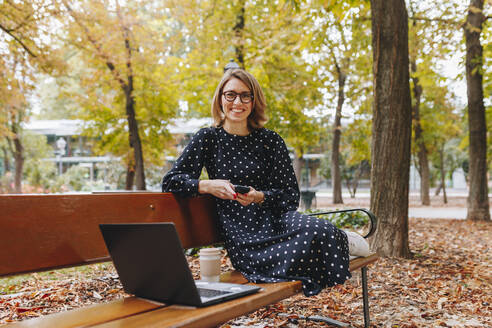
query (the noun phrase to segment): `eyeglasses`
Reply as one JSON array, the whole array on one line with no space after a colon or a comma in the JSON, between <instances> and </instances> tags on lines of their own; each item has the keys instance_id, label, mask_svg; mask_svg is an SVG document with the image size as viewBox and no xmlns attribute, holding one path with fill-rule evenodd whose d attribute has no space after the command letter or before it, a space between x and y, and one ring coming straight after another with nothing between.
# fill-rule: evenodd
<instances>
[{"instance_id":1,"label":"eyeglasses","mask_svg":"<svg viewBox=\"0 0 492 328\"><path fill-rule=\"evenodd\" d=\"M225 98L228 102L234 102L237 97L238 96L239 96L242 103L245 104L250 103L254 98L254 96L250 93L246 92L242 93L239 94L233 91L226 91L228 92L224 92L223 94Z\"/></svg>"}]
</instances>

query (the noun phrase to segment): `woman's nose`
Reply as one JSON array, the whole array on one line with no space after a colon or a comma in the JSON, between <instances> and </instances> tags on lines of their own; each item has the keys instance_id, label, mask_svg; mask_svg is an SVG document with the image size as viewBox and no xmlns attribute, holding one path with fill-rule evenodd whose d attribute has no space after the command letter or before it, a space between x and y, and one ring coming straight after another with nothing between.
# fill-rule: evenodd
<instances>
[{"instance_id":1,"label":"woman's nose","mask_svg":"<svg viewBox=\"0 0 492 328\"><path fill-rule=\"evenodd\" d=\"M235 98L233 103L235 104L238 103L236 104L241 104L242 103L240 99L240 95L237 95L236 98Z\"/></svg>"}]
</instances>

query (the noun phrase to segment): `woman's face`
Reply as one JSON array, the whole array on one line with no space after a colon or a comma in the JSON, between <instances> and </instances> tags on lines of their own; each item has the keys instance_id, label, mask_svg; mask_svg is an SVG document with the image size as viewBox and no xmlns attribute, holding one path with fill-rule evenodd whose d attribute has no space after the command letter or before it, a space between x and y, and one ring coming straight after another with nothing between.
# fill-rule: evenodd
<instances>
[{"instance_id":1,"label":"woman's face","mask_svg":"<svg viewBox=\"0 0 492 328\"><path fill-rule=\"evenodd\" d=\"M247 85L240 80L236 78L232 78L224 85L221 97L222 109L225 115L225 120L231 123L236 123L247 122L247 119L250 114L252 110L253 102L253 97L251 92ZM234 92L236 95L235 99L231 101L231 98L234 97ZM248 101L250 103L243 103ZM226 94L229 99L226 98Z\"/></svg>"}]
</instances>

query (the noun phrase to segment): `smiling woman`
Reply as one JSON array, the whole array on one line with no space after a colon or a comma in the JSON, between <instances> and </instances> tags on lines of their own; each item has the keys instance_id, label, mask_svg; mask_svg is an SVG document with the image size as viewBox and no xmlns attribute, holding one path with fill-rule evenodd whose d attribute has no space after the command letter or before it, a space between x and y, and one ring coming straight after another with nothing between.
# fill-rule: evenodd
<instances>
[{"instance_id":1,"label":"smiling woman","mask_svg":"<svg viewBox=\"0 0 492 328\"><path fill-rule=\"evenodd\" d=\"M222 111L226 118L224 122L224 128L228 131L240 135L246 135L250 133L247 125L247 119L252 110L252 105L251 101L253 97L248 88L242 81L236 78L233 78L225 84L222 94Z\"/></svg>"},{"instance_id":2,"label":"smiling woman","mask_svg":"<svg viewBox=\"0 0 492 328\"><path fill-rule=\"evenodd\" d=\"M212 109L215 126L201 129L193 138L172 168L163 179L162 190L187 197L203 194L215 195L220 231L233 266L252 282L272 282L302 280L305 295L316 295L322 288L343 282L350 277L349 266L349 245L346 234L328 221L315 218L297 212L299 201L299 189L287 148L283 139L276 133L263 127L266 122L264 95L256 79L250 74L240 69L230 69L225 73L214 94ZM200 174L204 165L211 180L199 180ZM243 185L248 192L244 193L235 189L235 185Z\"/></svg>"},{"instance_id":3,"label":"smiling woman","mask_svg":"<svg viewBox=\"0 0 492 328\"><path fill-rule=\"evenodd\" d=\"M212 115L217 127L225 126L223 128L234 134L241 135L246 135L255 129L261 128L268 121L265 113L266 103L264 95L257 81L252 75L245 71L240 69L229 69L224 75L215 92L212 104Z\"/></svg>"}]
</instances>

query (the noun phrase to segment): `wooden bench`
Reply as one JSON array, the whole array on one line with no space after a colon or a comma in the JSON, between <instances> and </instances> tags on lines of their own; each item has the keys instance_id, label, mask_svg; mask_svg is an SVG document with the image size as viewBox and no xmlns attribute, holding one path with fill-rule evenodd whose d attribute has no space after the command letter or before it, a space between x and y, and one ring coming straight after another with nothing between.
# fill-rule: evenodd
<instances>
[{"instance_id":1,"label":"wooden bench","mask_svg":"<svg viewBox=\"0 0 492 328\"><path fill-rule=\"evenodd\" d=\"M0 195L0 277L82 265L110 260L98 227L100 223L146 222L174 222L185 248L214 244L220 241L216 224L215 203L212 197L204 196L188 199L178 198L169 193L120 193L52 195ZM289 297L301 291L301 283L297 281L266 284L260 284L264 290L256 294L205 308L194 308L162 304L131 297L0 326L15 327L79 327L83 326L100 327L213 327L226 321ZM355 259L350 262L350 270L362 268L365 322L369 324L366 267L379 257L374 254L368 257ZM220 277L223 282L248 283L239 272L228 272Z\"/></svg>"}]
</instances>

